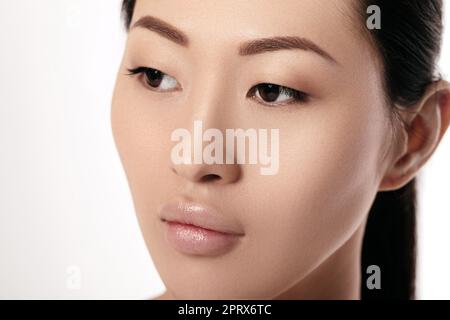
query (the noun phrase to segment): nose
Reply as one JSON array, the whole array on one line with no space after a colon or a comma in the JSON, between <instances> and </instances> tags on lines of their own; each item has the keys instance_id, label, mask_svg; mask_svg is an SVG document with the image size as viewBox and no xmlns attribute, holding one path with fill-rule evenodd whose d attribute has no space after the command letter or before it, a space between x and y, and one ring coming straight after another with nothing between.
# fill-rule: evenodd
<instances>
[{"instance_id":1,"label":"nose","mask_svg":"<svg viewBox=\"0 0 450 320\"><path fill-rule=\"evenodd\" d=\"M236 158L236 148L233 150L227 150L227 141L223 138L225 135L221 134L215 127L213 130L217 135L213 138L214 142L214 153L217 157L210 158L210 153L206 151L206 159L204 151L212 145L206 145L202 138L203 134L198 129L199 120L195 122L194 134L187 140L191 142L189 146L182 151L188 154L182 156L182 161L175 159L171 153L171 168L172 172L192 182L223 184L229 184L235 182L240 178L242 169ZM216 140L219 135L222 135L222 139ZM210 143L208 138L208 144Z\"/></svg>"},{"instance_id":2,"label":"nose","mask_svg":"<svg viewBox=\"0 0 450 320\"><path fill-rule=\"evenodd\" d=\"M191 134L191 143L193 148L200 147L202 156L204 148L214 140L203 141L203 133L209 129L220 130L223 138L222 149L223 161L220 163L205 161L202 159L201 163L194 161L194 155L195 151L191 148L191 162L187 163L175 164L172 160L170 165L171 171L177 175L192 182L199 183L229 184L238 181L242 174L242 169L241 165L237 163L236 154L236 149L232 150L235 156L230 156L232 163L227 162L227 152L231 152L226 148L226 128L231 128L226 125L234 122L230 106L232 102L227 99L226 88L223 87L223 80L214 73L208 72L207 77L213 77L206 79L201 79L200 83L205 84L200 91L194 90L189 100L190 105L188 109L190 114L185 118L190 120L184 123L188 125L185 127ZM200 133L202 142L198 143L194 146L195 134L194 121L201 121L202 128ZM215 144L218 149L220 144Z\"/></svg>"}]
</instances>

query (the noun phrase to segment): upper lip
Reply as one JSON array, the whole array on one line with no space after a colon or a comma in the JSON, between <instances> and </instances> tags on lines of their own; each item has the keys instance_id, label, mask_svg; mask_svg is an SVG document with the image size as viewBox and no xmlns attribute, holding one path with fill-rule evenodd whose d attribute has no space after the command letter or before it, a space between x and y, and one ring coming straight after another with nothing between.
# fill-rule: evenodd
<instances>
[{"instance_id":1,"label":"upper lip","mask_svg":"<svg viewBox=\"0 0 450 320\"><path fill-rule=\"evenodd\" d=\"M223 233L238 235L243 235L244 233L241 226L234 221L224 216L216 209L214 207L196 202L178 199L164 204L159 209L159 215L161 220L167 222L175 222L183 224L193 225L202 228Z\"/></svg>"}]
</instances>

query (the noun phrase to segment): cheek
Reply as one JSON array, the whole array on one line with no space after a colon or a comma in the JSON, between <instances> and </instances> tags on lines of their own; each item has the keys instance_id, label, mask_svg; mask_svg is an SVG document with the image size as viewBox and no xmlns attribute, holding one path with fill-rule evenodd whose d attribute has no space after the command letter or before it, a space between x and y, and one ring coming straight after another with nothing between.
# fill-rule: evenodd
<instances>
[{"instance_id":1,"label":"cheek","mask_svg":"<svg viewBox=\"0 0 450 320\"><path fill-rule=\"evenodd\" d=\"M364 220L377 191L377 172L378 160L386 127L383 115L378 112L358 111L360 106L348 107L348 112L332 112L308 116L303 119L297 118L297 122L280 130L280 169L276 176L256 176L251 186L252 192L249 199L241 200L254 205L251 215L246 215L250 236L255 238L254 249L248 251L257 253L249 259L259 262L264 267L270 261L268 268L278 268L284 272L287 280L304 276L321 261L344 243L354 233ZM258 247L266 248L262 254Z\"/></svg>"}]
</instances>

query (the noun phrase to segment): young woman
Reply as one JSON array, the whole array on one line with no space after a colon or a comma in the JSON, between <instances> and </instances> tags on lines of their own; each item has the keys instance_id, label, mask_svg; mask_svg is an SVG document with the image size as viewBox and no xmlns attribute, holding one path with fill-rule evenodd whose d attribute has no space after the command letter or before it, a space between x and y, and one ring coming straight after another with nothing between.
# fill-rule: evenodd
<instances>
[{"instance_id":1,"label":"young woman","mask_svg":"<svg viewBox=\"0 0 450 320\"><path fill-rule=\"evenodd\" d=\"M167 290L159 299L311 299L414 298L415 250L415 177L436 149L450 122L450 91L448 83L437 77L435 64L440 51L442 28L442 0L345 0L285 0L281 1L257 0L236 1L124 0L123 6L128 38L112 101L112 126L115 140L128 180L144 239ZM228 129L277 129L279 166L275 174L262 175L259 167L249 163L176 162L173 158L175 130L193 131L194 121L202 121L203 126L223 133Z\"/></svg>"}]
</instances>

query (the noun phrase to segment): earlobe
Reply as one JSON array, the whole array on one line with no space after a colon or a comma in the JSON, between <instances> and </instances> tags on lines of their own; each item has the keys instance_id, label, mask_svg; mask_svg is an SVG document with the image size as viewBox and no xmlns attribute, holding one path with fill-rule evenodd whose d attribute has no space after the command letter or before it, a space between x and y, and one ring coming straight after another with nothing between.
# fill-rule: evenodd
<instances>
[{"instance_id":1,"label":"earlobe","mask_svg":"<svg viewBox=\"0 0 450 320\"><path fill-rule=\"evenodd\" d=\"M379 191L391 191L401 188L414 178L418 172L428 160L434 152L449 125L450 117L450 86L448 82L441 80L431 84L427 89L422 99L415 105L410 107L401 113L407 124L406 128L402 128L402 139L397 147L394 151L396 155L385 174L379 186Z\"/></svg>"}]
</instances>

